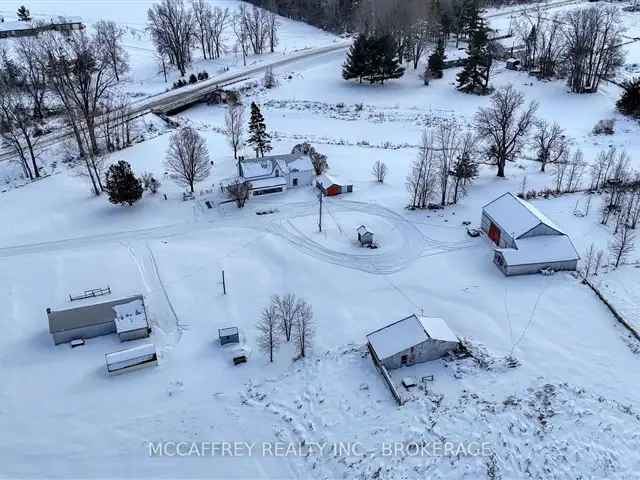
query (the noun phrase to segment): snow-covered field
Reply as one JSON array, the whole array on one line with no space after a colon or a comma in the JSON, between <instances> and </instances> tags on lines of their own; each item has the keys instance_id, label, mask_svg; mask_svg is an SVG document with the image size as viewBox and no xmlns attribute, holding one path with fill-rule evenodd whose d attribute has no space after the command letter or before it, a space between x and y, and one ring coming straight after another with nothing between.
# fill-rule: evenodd
<instances>
[{"instance_id":1,"label":"snow-covered field","mask_svg":"<svg viewBox=\"0 0 640 480\"><path fill-rule=\"evenodd\" d=\"M160 196L147 195L132 208L111 206L104 198L92 198L86 182L61 163L49 178L0 193L0 304L0 477L280 478L637 478L640 467L639 345L589 290L570 274L505 278L494 265L488 239L468 237L463 221L478 225L482 206L505 191L519 191L525 174L528 188L542 189L552 183L552 173L539 174L537 164L523 159L507 166L507 179L498 179L488 166L459 205L436 212L406 211L405 178L425 126L453 118L464 128L489 98L462 95L454 90L455 70L425 88L415 71L382 87L346 83L339 77L343 55L331 54L276 71L281 83L274 90L255 90L250 99L261 103L273 140L274 153L285 153L305 139L328 156L331 172L354 183L354 193L325 201L324 233L317 233L317 200L310 186L248 202L242 211L231 205L207 209L202 200L183 202L178 188L164 174L163 162L171 130L160 130L146 141L111 156L130 162L136 172L151 171L163 182ZM89 340L81 349L52 345L44 309L64 304L68 294L108 285L116 296L144 293L160 355L159 366L110 379L104 372L104 354L122 347L113 335ZM431 362L391 373L395 378L434 376L425 389L411 391L412 400L398 408L364 348L365 334L415 312L442 318L475 348L475 358ZM609 145L626 148L638 168L639 126L615 114L616 87L605 85L597 96L571 96L562 82L540 82L498 66L493 86L511 84L540 103L539 116L559 122L588 161ZM294 348L285 344L272 365L256 348L256 321L272 295L293 292L311 303L318 330L311 357L293 362ZM580 194L535 201L536 206L568 232L581 254L592 242L605 249L611 233L600 225L596 206L586 218L572 214L586 199ZM219 181L235 172L234 162L221 132L224 107L198 106L174 118L195 127L206 137L214 164L212 177L199 188L216 190ZM195 452L188 458L149 455L149 442L248 442L257 445L303 445L304 454L239 450L231 454ZM43 0L30 4L33 13L74 13L88 20L105 16L141 29L149 2L129 2L131 13L103 2L91 7ZM638 315L639 270L632 265L604 277L632 317ZM248 363L235 368L217 343L218 327L239 326L244 342L253 349ZM330 43L331 39L304 25L286 22L282 32L291 32L289 48ZM416 455L407 445L433 446L446 443L483 446L483 454ZM363 222L375 231L381 248L365 251L355 246L355 227ZM596 138L590 132L598 119L616 117L616 135ZM304 450L328 443L358 445L353 455ZM370 173L375 160L383 160L391 170L384 185L374 183ZM225 271L228 295L222 295L221 270ZM518 360L515 369L505 358L511 355ZM271 215L256 215L257 210L275 210Z\"/></svg>"}]
</instances>

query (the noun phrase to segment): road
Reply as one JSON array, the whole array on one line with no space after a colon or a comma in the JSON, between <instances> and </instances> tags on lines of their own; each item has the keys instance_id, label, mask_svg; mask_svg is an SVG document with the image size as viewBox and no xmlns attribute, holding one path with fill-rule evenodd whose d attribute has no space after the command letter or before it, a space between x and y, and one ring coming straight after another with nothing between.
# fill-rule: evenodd
<instances>
[{"instance_id":1,"label":"road","mask_svg":"<svg viewBox=\"0 0 640 480\"><path fill-rule=\"evenodd\" d=\"M306 49L284 56L278 60L227 73L196 84L143 98L132 103L129 118L134 119L152 112L165 112L175 110L201 100L217 88L240 82L264 72L267 67L278 68L301 61L346 49L350 46L351 41L342 41L331 45L312 49ZM40 138L38 145L40 150L57 144L72 136L72 129L64 128ZM0 161L8 161L13 159L16 155L9 149L2 149L0 153Z\"/></svg>"}]
</instances>

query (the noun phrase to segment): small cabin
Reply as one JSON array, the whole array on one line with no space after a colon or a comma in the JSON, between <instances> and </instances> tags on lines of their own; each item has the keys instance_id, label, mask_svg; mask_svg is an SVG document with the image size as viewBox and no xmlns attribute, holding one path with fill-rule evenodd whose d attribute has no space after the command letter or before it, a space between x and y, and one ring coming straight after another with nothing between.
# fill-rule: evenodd
<instances>
[{"instance_id":1,"label":"small cabin","mask_svg":"<svg viewBox=\"0 0 640 480\"><path fill-rule=\"evenodd\" d=\"M157 352L153 344L149 343L140 345L127 349L106 354L105 357L107 373L112 376L151 366L157 366L158 362Z\"/></svg>"},{"instance_id":2,"label":"small cabin","mask_svg":"<svg viewBox=\"0 0 640 480\"><path fill-rule=\"evenodd\" d=\"M239 331L237 327L229 327L225 328L219 329L219 335L220 345L232 344L236 344L240 343L239 335Z\"/></svg>"},{"instance_id":3,"label":"small cabin","mask_svg":"<svg viewBox=\"0 0 640 480\"><path fill-rule=\"evenodd\" d=\"M374 234L370 231L369 231L365 225L362 225L357 228L357 235L358 241L361 246L374 246Z\"/></svg>"}]
</instances>

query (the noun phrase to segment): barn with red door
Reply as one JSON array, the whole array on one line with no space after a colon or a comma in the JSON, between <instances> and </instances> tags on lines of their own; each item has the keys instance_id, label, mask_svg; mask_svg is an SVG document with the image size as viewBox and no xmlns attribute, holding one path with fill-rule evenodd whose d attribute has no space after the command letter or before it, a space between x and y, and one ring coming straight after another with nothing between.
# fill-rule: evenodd
<instances>
[{"instance_id":1,"label":"barn with red door","mask_svg":"<svg viewBox=\"0 0 640 480\"><path fill-rule=\"evenodd\" d=\"M510 193L506 193L483 207L481 227L495 246L494 262L505 275L514 275L534 273L544 270L576 270L579 256L571 240L562 229L531 204Z\"/></svg>"}]
</instances>

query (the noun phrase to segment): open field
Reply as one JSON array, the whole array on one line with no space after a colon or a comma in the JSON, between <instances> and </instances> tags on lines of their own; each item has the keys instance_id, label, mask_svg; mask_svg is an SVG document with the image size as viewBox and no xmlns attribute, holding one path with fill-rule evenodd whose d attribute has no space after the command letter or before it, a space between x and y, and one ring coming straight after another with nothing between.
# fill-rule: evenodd
<instances>
[{"instance_id":1,"label":"open field","mask_svg":"<svg viewBox=\"0 0 640 480\"><path fill-rule=\"evenodd\" d=\"M640 470L640 392L640 342L623 329L596 296L571 273L506 277L494 266L491 241L467 236L464 220L479 225L482 206L507 191L540 190L553 184L553 170L541 174L530 152L507 166L507 179L496 178L494 166L481 165L480 176L459 203L437 211L407 211L406 177L426 127L450 120L467 129L477 109L488 104L489 97L468 96L454 90L455 69L426 88L414 70L382 87L344 82L339 75L344 55L334 53L275 71L280 85L270 89L250 88L244 102L258 101L273 137L273 153L289 153L294 145L307 140L328 157L330 173L353 182L354 193L325 200L323 233L317 232L317 193L311 186L248 201L243 210L230 203L207 208L204 200L218 200L219 182L237 170L222 130L225 107L201 105L173 117L179 124L194 126L205 139L215 166L194 201L182 201L182 190L165 173L164 158L173 130L149 115L140 122L146 140L110 156L109 161L127 160L137 174L151 171L162 183L159 195L147 194L133 207L112 206L104 197L93 197L79 170L61 162L62 147L49 150L47 162L58 161L51 176L18 188L10 181L0 196L0 330L0 477L281 478L505 478L635 478ZM143 293L153 329L151 339L159 350L159 367L112 378L104 374L104 355L122 347L113 335L91 339L81 349L52 345L44 309L64 304L68 294L109 285L115 296ZM508 71L501 62L491 83L496 87L511 84L539 105L539 117L559 122L588 161L610 146L628 150L635 168L640 168L640 125L614 112L618 87L605 84L597 95L570 95L563 81L537 82L525 73ZM410 402L399 408L375 369L365 346L365 334L414 313L444 318L455 333L474 347L474 358L439 360L392 372L393 378L434 376L425 389L412 389ZM294 345L284 344L272 365L257 347L256 323L272 295L292 292L312 304L317 332L310 357L294 361ZM581 255L591 244L606 249L613 229L599 224L600 197L594 195L589 215L574 215L585 208L587 196L578 193L533 201L536 207L567 231ZM149 441L316 445L347 443L359 445L358 455L320 453L279 455L259 449L234 455L205 453L188 457L150 455ZM55 4L43 0L31 2L32 13L74 13L90 21L104 16L141 30L150 0L97 8L68 1ZM631 318L640 312L638 249L622 269L602 275L601 282ZM407 448L390 453L385 446L444 442L485 444L484 455L415 456ZM161 88L151 56L131 40L132 86L149 93ZM283 50L329 44L335 37L294 22L283 23ZM244 343L252 349L248 363L234 368L227 350L217 345L218 328L238 326ZM355 228L364 223L375 232L381 248L370 250L357 247ZM616 134L606 137L593 136L592 127L602 118L616 118ZM370 170L377 159L390 168L384 184L375 183ZM0 178L10 178L13 166L0 164ZM220 282L223 269L228 286L224 296ZM0 12L15 9L11 1Z\"/></svg>"}]
</instances>

